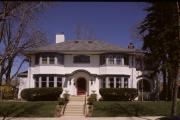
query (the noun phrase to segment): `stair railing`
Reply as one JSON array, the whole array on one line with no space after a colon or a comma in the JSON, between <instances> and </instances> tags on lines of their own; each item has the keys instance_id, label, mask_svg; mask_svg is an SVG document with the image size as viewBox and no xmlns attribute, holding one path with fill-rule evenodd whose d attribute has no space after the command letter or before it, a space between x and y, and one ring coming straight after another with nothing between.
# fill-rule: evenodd
<instances>
[{"instance_id":1,"label":"stair railing","mask_svg":"<svg viewBox=\"0 0 180 120\"><path fill-rule=\"evenodd\" d=\"M86 116L86 102L87 96L87 92L85 92L85 96L84 107L84 113Z\"/></svg>"}]
</instances>

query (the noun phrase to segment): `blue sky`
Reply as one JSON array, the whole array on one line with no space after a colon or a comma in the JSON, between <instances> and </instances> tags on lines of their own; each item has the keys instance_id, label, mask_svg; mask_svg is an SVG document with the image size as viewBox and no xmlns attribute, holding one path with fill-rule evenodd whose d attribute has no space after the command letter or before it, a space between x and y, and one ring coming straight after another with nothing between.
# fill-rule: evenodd
<instances>
[{"instance_id":1,"label":"blue sky","mask_svg":"<svg viewBox=\"0 0 180 120\"><path fill-rule=\"evenodd\" d=\"M128 43L133 42L137 48L138 47L139 47L143 44L133 36L134 31L137 26L137 24L141 22L146 15L146 13L143 9L147 7L147 4L142 2L53 2L53 5L52 5L46 9L44 13L40 15L38 23L38 27L44 32L46 33L48 40L52 42L50 43L55 43L55 36L57 33L64 32L66 41L67 40L73 40L75 39L75 35L74 31L75 31L77 25L81 25L79 26L92 30L95 34L96 39L106 41L106 42L114 44L121 47L127 47ZM27 70L27 65L24 65L21 71Z\"/></svg>"},{"instance_id":2,"label":"blue sky","mask_svg":"<svg viewBox=\"0 0 180 120\"><path fill-rule=\"evenodd\" d=\"M74 31L75 31L77 25L79 25L85 28L92 30L95 34L96 39L97 39L109 42L118 45L118 46L127 47L128 43L130 42L134 42L139 48L141 44L138 41L138 40L133 37L132 36L133 32L137 25L137 24L141 22L146 15L146 13L143 9L147 6L147 4L140 2L54 2L54 4L50 7L40 16L39 23L40 28L45 32L49 40L54 43L55 41L55 36L57 33L64 32L66 40L71 40L75 39L75 35Z\"/></svg>"}]
</instances>

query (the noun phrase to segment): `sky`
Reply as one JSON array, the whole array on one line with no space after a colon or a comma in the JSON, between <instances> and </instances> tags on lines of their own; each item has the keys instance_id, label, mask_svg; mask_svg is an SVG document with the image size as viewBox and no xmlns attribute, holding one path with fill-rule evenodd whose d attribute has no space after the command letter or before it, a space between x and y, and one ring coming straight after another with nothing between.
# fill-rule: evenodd
<instances>
[{"instance_id":1,"label":"sky","mask_svg":"<svg viewBox=\"0 0 180 120\"><path fill-rule=\"evenodd\" d=\"M41 15L38 23L40 28L45 32L48 38L52 43L55 43L55 35L59 33L64 32L65 38L67 40L72 40L76 39L75 32L76 29L78 25L85 29L89 30L88 29L93 31L96 39L106 41L110 43L115 44L122 47L127 47L130 41L131 42L132 42L139 47L141 46L140 42L134 37L133 36L134 31L137 26L137 24L141 22L146 15L146 13L143 9L147 6L147 4L140 2L53 2L53 5L51 6Z\"/></svg>"},{"instance_id":2,"label":"sky","mask_svg":"<svg viewBox=\"0 0 180 120\"><path fill-rule=\"evenodd\" d=\"M135 30L137 26L143 19L146 15L147 14L144 10L147 6L147 4L142 2L52 2L53 4L49 7L41 14L40 14L38 22L38 27L44 32L45 32L48 39L51 43L55 43L55 35L59 33L64 32L65 38L65 40L74 40L76 39L75 32L76 28L78 25L85 29L87 29L93 31L96 39L104 41L108 43L114 44L118 46L126 48L130 42L134 43L136 48L140 48L142 44L142 41L138 40L134 35ZM27 70L27 64L22 67L21 71Z\"/></svg>"}]
</instances>

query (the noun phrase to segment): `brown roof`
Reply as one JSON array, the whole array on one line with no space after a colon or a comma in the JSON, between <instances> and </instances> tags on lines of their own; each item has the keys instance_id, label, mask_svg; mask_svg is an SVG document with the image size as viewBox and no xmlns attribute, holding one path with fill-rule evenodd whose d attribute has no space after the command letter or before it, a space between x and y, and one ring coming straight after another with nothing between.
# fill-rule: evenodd
<instances>
[{"instance_id":1,"label":"brown roof","mask_svg":"<svg viewBox=\"0 0 180 120\"><path fill-rule=\"evenodd\" d=\"M115 45L110 44L102 41L94 40L67 40L67 41L60 43L53 44L46 46L41 47L31 50L27 51L28 54L31 54L39 52L137 52L139 51L135 49L131 49L119 47Z\"/></svg>"}]
</instances>

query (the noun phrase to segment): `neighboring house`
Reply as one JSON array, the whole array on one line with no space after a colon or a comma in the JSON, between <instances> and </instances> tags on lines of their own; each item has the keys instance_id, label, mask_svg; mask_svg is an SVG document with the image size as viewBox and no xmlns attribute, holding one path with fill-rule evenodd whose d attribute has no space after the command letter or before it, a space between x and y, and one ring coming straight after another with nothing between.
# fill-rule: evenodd
<instances>
[{"instance_id":1,"label":"neighboring house","mask_svg":"<svg viewBox=\"0 0 180 120\"><path fill-rule=\"evenodd\" d=\"M96 40L69 40L65 41L63 33L58 35L56 35L56 44L40 47L25 53L29 60L30 61L28 71L27 73L23 73L18 77L20 77L19 98L21 97L20 94L21 90L25 88L58 87L63 87L63 92L68 91L72 95L80 95L85 94L90 95L94 90L96 93L99 99L100 98L99 89L102 88L138 88L138 82L145 78L145 83L149 92L152 92L153 82L147 78L143 76L142 70L137 69L138 62L135 57L143 54L141 51L134 48L133 44L129 44L128 48L123 48L100 41Z\"/></svg>"}]
</instances>

